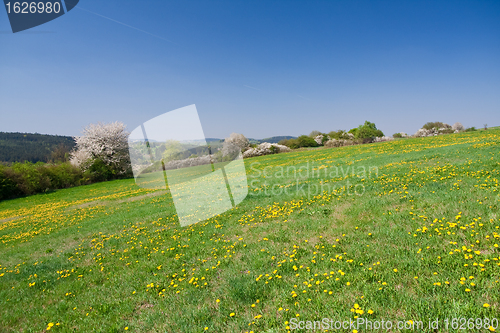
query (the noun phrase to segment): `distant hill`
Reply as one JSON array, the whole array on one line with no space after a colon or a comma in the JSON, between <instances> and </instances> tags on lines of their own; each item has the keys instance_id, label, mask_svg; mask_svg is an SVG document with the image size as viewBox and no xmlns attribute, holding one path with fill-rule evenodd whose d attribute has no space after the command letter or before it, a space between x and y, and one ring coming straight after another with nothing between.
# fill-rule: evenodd
<instances>
[{"instance_id":1,"label":"distant hill","mask_svg":"<svg viewBox=\"0 0 500 333\"><path fill-rule=\"evenodd\" d=\"M256 139L250 138L248 138L248 139L251 145L252 144L260 144L261 142L261 141Z\"/></svg>"},{"instance_id":2,"label":"distant hill","mask_svg":"<svg viewBox=\"0 0 500 333\"><path fill-rule=\"evenodd\" d=\"M47 162L55 158L60 158L60 156L54 156L53 152L58 151L64 158L64 152L68 152L75 147L75 142L72 137L52 135L23 133L12 133L0 132L0 162L22 162L27 161L35 163L40 161Z\"/></svg>"},{"instance_id":3,"label":"distant hill","mask_svg":"<svg viewBox=\"0 0 500 333\"><path fill-rule=\"evenodd\" d=\"M22 162L27 161L35 163L40 161L47 162L56 159L60 159L64 158L64 154L70 151L75 147L75 143L72 137L66 136L50 135L34 133L16 133L0 132L0 162ZM248 138L251 144L259 144L263 142L276 143L284 139L297 138L292 136L276 136L260 140ZM214 138L206 138L206 142L215 146L224 139Z\"/></svg>"},{"instance_id":4,"label":"distant hill","mask_svg":"<svg viewBox=\"0 0 500 333\"><path fill-rule=\"evenodd\" d=\"M248 138L248 139L251 144L259 144L264 142L273 143L277 143L282 140L285 139L297 138L293 136L273 136L275 137L266 138L259 140L260 139ZM211 138L206 138L206 142L210 142L219 141L223 142L224 140L225 139Z\"/></svg>"},{"instance_id":5,"label":"distant hill","mask_svg":"<svg viewBox=\"0 0 500 333\"><path fill-rule=\"evenodd\" d=\"M265 138L259 141L261 142L276 143L277 143L282 140L287 139L294 139L297 137L291 136L273 136L275 137Z\"/></svg>"}]
</instances>

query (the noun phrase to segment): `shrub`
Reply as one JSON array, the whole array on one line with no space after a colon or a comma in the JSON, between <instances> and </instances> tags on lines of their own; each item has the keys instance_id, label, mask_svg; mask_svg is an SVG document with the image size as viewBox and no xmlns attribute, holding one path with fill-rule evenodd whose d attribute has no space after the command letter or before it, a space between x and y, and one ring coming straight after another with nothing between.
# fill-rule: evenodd
<instances>
[{"instance_id":1,"label":"shrub","mask_svg":"<svg viewBox=\"0 0 500 333\"><path fill-rule=\"evenodd\" d=\"M309 137L314 138L318 137L317 136L322 134L322 133L316 130L313 130L309 135Z\"/></svg>"},{"instance_id":2,"label":"shrub","mask_svg":"<svg viewBox=\"0 0 500 333\"><path fill-rule=\"evenodd\" d=\"M318 145L314 138L312 138L306 135L302 135L295 139L287 139L281 140L278 144L286 146L292 149L295 149L303 147L317 147Z\"/></svg>"},{"instance_id":3,"label":"shrub","mask_svg":"<svg viewBox=\"0 0 500 333\"><path fill-rule=\"evenodd\" d=\"M259 145L259 146L255 148L251 148L247 150L243 153L243 157L246 158L257 156L261 156L265 155L281 153L290 151L290 148L286 146L278 144L265 142Z\"/></svg>"},{"instance_id":4,"label":"shrub","mask_svg":"<svg viewBox=\"0 0 500 333\"><path fill-rule=\"evenodd\" d=\"M328 138L326 134L320 134L314 137L314 139L319 146L324 145L325 142L328 141Z\"/></svg>"},{"instance_id":5,"label":"shrub","mask_svg":"<svg viewBox=\"0 0 500 333\"><path fill-rule=\"evenodd\" d=\"M324 144L324 147L328 148L337 147L340 145L338 144L339 140L333 139L332 139L328 141Z\"/></svg>"},{"instance_id":6,"label":"shrub","mask_svg":"<svg viewBox=\"0 0 500 333\"><path fill-rule=\"evenodd\" d=\"M465 132L468 132L477 131L476 127L470 127L466 129L465 128Z\"/></svg>"},{"instance_id":7,"label":"shrub","mask_svg":"<svg viewBox=\"0 0 500 333\"><path fill-rule=\"evenodd\" d=\"M357 144L356 143L356 142L352 140L346 140L342 139L338 140L336 139L332 139L328 141L327 141L324 146L328 148L337 147L348 146Z\"/></svg>"},{"instance_id":8,"label":"shrub","mask_svg":"<svg viewBox=\"0 0 500 333\"><path fill-rule=\"evenodd\" d=\"M348 133L344 130L340 130L336 131L332 131L328 133L328 137L330 137L330 139L343 140L348 140L353 138L353 136Z\"/></svg>"},{"instance_id":9,"label":"shrub","mask_svg":"<svg viewBox=\"0 0 500 333\"><path fill-rule=\"evenodd\" d=\"M437 129L442 128L451 128L451 126L445 123L439 122L427 122L422 128L426 129L427 130Z\"/></svg>"},{"instance_id":10,"label":"shrub","mask_svg":"<svg viewBox=\"0 0 500 333\"><path fill-rule=\"evenodd\" d=\"M452 125L452 129L455 131L463 131L465 129L463 125L459 122L456 122L456 123Z\"/></svg>"},{"instance_id":11,"label":"shrub","mask_svg":"<svg viewBox=\"0 0 500 333\"><path fill-rule=\"evenodd\" d=\"M103 180L102 176L98 177L88 171L84 173L79 169L69 163L53 164L45 164L41 162L34 164L29 161L24 163L13 163L11 167L5 166L0 166L0 200L4 200L21 196L45 192L51 190L87 184L91 181Z\"/></svg>"},{"instance_id":12,"label":"shrub","mask_svg":"<svg viewBox=\"0 0 500 333\"><path fill-rule=\"evenodd\" d=\"M38 162L34 164L30 162L23 163L15 163L11 166L13 171L18 174L17 181L18 181L17 186L24 194L29 195L37 193L45 192L46 190L51 188L50 178L47 175L40 171L43 164L42 162Z\"/></svg>"},{"instance_id":13,"label":"shrub","mask_svg":"<svg viewBox=\"0 0 500 333\"><path fill-rule=\"evenodd\" d=\"M88 169L87 169L85 174L88 175L93 182L99 182L111 179L116 175L116 171L109 165L105 164L102 160L98 159L97 159L93 161L93 162Z\"/></svg>"},{"instance_id":14,"label":"shrub","mask_svg":"<svg viewBox=\"0 0 500 333\"><path fill-rule=\"evenodd\" d=\"M450 134L456 132L451 128L443 128L445 129L440 129L439 132L439 134Z\"/></svg>"},{"instance_id":15,"label":"shrub","mask_svg":"<svg viewBox=\"0 0 500 333\"><path fill-rule=\"evenodd\" d=\"M38 165L37 168L39 173L50 180L49 189L58 189L81 185L87 183L82 179L83 175L81 171L77 168L68 163L63 163L55 165L54 164Z\"/></svg>"},{"instance_id":16,"label":"shrub","mask_svg":"<svg viewBox=\"0 0 500 333\"><path fill-rule=\"evenodd\" d=\"M383 142L390 141L394 140L394 138L385 136L381 137L375 137L373 141L376 142Z\"/></svg>"},{"instance_id":17,"label":"shrub","mask_svg":"<svg viewBox=\"0 0 500 333\"><path fill-rule=\"evenodd\" d=\"M306 135L302 135L297 138L298 143L299 147L317 147L318 145L318 143L312 138Z\"/></svg>"},{"instance_id":18,"label":"shrub","mask_svg":"<svg viewBox=\"0 0 500 333\"><path fill-rule=\"evenodd\" d=\"M430 122L428 123L427 123L420 129L414 134L414 137L422 137L435 136L445 134L449 134L454 133L460 131L458 130L454 130L450 125L439 122Z\"/></svg>"},{"instance_id":19,"label":"shrub","mask_svg":"<svg viewBox=\"0 0 500 333\"><path fill-rule=\"evenodd\" d=\"M412 136L417 137L426 137L434 134L432 130L427 130L423 128L421 128Z\"/></svg>"},{"instance_id":20,"label":"shrub","mask_svg":"<svg viewBox=\"0 0 500 333\"><path fill-rule=\"evenodd\" d=\"M403 137L401 133L395 133L394 135L393 133L393 138L402 138Z\"/></svg>"},{"instance_id":21,"label":"shrub","mask_svg":"<svg viewBox=\"0 0 500 333\"><path fill-rule=\"evenodd\" d=\"M286 139L279 141L279 143L278 144L286 146L290 148L291 149L295 149L299 148L299 144L297 139Z\"/></svg>"},{"instance_id":22,"label":"shrub","mask_svg":"<svg viewBox=\"0 0 500 333\"><path fill-rule=\"evenodd\" d=\"M372 142L375 137L382 137L384 136L383 132L377 129L375 124L368 121L364 121L366 122L364 124L350 130L349 133L353 134L355 139L356 139L361 143L367 143Z\"/></svg>"},{"instance_id":23,"label":"shrub","mask_svg":"<svg viewBox=\"0 0 500 333\"><path fill-rule=\"evenodd\" d=\"M0 166L0 200L3 200L19 196L23 194L21 190L17 186L17 180L19 177L15 174L11 168Z\"/></svg>"}]
</instances>

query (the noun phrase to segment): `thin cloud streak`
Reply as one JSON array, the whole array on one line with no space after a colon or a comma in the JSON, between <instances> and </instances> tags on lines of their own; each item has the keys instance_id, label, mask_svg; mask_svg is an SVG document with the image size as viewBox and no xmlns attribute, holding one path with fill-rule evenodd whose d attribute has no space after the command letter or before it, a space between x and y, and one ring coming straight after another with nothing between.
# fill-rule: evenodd
<instances>
[{"instance_id":1,"label":"thin cloud streak","mask_svg":"<svg viewBox=\"0 0 500 333\"><path fill-rule=\"evenodd\" d=\"M245 87L256 90L260 91L264 91L263 90L258 88L246 85L242 85Z\"/></svg>"},{"instance_id":2,"label":"thin cloud streak","mask_svg":"<svg viewBox=\"0 0 500 333\"><path fill-rule=\"evenodd\" d=\"M147 34L152 36L166 41L174 44L177 44L172 41L151 33L132 26L116 20L105 16L94 12L83 8L79 6L78 6L74 8L79 9L98 16L109 20L122 25L133 29Z\"/></svg>"},{"instance_id":3,"label":"thin cloud streak","mask_svg":"<svg viewBox=\"0 0 500 333\"><path fill-rule=\"evenodd\" d=\"M300 95L296 95L301 98L309 101L314 101L310 99Z\"/></svg>"}]
</instances>

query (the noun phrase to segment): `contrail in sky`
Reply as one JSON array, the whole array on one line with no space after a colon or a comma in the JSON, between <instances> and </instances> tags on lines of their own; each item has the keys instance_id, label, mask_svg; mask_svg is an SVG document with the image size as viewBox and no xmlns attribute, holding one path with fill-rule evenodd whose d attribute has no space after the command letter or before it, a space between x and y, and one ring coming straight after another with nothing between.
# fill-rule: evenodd
<instances>
[{"instance_id":1,"label":"contrail in sky","mask_svg":"<svg viewBox=\"0 0 500 333\"><path fill-rule=\"evenodd\" d=\"M76 9L79 9L93 14L109 20L122 25L136 30L147 34L152 36L166 41L172 43L176 44L170 40L166 39L162 37L151 33L132 26L116 20L105 16L94 12L83 8L79 6L76 7Z\"/></svg>"},{"instance_id":2,"label":"contrail in sky","mask_svg":"<svg viewBox=\"0 0 500 333\"><path fill-rule=\"evenodd\" d=\"M261 89L246 85L243 86L245 87L256 90L261 91L263 91Z\"/></svg>"}]
</instances>

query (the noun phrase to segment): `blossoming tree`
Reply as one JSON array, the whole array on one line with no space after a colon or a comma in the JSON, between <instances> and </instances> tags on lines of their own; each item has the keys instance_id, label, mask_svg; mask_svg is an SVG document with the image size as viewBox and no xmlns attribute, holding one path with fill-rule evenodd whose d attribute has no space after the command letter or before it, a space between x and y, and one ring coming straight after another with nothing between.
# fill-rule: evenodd
<instances>
[{"instance_id":1,"label":"blossoming tree","mask_svg":"<svg viewBox=\"0 0 500 333\"><path fill-rule=\"evenodd\" d=\"M126 130L126 126L121 122L114 122L112 123L105 123L91 124L83 129L82 136L74 137L76 144L76 148L71 154L70 162L85 171L90 169L97 164L104 165L113 175L123 175L130 171L130 160L128 152L128 143L127 139L129 134Z\"/></svg>"}]
</instances>

